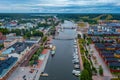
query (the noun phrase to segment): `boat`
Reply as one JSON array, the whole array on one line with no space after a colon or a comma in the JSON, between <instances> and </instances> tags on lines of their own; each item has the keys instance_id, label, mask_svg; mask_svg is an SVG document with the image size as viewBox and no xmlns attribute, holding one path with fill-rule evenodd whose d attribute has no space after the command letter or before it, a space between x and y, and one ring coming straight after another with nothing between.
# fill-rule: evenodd
<instances>
[{"instance_id":1,"label":"boat","mask_svg":"<svg viewBox=\"0 0 120 80\"><path fill-rule=\"evenodd\" d=\"M51 54L52 56L55 55L56 46L53 46L51 50Z\"/></svg>"},{"instance_id":2,"label":"boat","mask_svg":"<svg viewBox=\"0 0 120 80\"><path fill-rule=\"evenodd\" d=\"M56 50L56 46L53 46L52 49L52 51Z\"/></svg>"},{"instance_id":3,"label":"boat","mask_svg":"<svg viewBox=\"0 0 120 80\"><path fill-rule=\"evenodd\" d=\"M73 75L78 76L80 76L80 71L74 70L72 71Z\"/></svg>"},{"instance_id":4,"label":"boat","mask_svg":"<svg viewBox=\"0 0 120 80\"><path fill-rule=\"evenodd\" d=\"M47 73L43 73L41 74L40 75L40 76L47 77L48 77L48 74Z\"/></svg>"},{"instance_id":5,"label":"boat","mask_svg":"<svg viewBox=\"0 0 120 80\"><path fill-rule=\"evenodd\" d=\"M55 51L51 51L51 55L54 55L55 53Z\"/></svg>"},{"instance_id":6,"label":"boat","mask_svg":"<svg viewBox=\"0 0 120 80\"><path fill-rule=\"evenodd\" d=\"M76 64L77 65L74 65L75 70L76 69L80 69L80 66Z\"/></svg>"}]
</instances>

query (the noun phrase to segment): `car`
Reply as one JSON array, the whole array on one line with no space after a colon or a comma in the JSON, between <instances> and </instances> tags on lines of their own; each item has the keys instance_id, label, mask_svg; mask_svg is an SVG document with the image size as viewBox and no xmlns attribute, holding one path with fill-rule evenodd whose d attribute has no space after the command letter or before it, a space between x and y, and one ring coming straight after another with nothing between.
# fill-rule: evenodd
<instances>
[{"instance_id":1,"label":"car","mask_svg":"<svg viewBox=\"0 0 120 80\"><path fill-rule=\"evenodd\" d=\"M26 75L24 75L23 78L24 80L26 77Z\"/></svg>"},{"instance_id":2,"label":"car","mask_svg":"<svg viewBox=\"0 0 120 80\"><path fill-rule=\"evenodd\" d=\"M34 69L32 69L28 72L33 73L34 71Z\"/></svg>"}]
</instances>

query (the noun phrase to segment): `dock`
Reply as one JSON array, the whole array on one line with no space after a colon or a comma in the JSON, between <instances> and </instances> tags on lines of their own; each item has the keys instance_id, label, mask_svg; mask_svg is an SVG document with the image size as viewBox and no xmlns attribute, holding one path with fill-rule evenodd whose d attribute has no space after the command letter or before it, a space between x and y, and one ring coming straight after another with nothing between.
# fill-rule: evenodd
<instances>
[{"instance_id":1,"label":"dock","mask_svg":"<svg viewBox=\"0 0 120 80\"><path fill-rule=\"evenodd\" d=\"M40 75L40 76L47 77L48 77L48 74L47 73L43 73L41 74Z\"/></svg>"}]
</instances>

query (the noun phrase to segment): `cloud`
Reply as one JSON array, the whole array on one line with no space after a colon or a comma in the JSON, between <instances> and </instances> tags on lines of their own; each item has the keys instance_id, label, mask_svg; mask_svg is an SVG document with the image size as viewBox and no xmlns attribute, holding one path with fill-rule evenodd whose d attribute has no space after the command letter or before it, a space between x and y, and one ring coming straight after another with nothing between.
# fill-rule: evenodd
<instances>
[{"instance_id":1,"label":"cloud","mask_svg":"<svg viewBox=\"0 0 120 80\"><path fill-rule=\"evenodd\" d=\"M100 13L101 12L105 13L110 12L114 12L118 13L120 12L119 8L120 4L119 5L120 1L118 0L0 0L0 12L8 12L6 11L13 12L27 12L25 13L30 12L41 12L45 13L45 12L49 13L50 12L57 13L62 12L60 13L68 12L72 12L79 13L83 12L85 13L89 12L93 13L96 12Z\"/></svg>"}]
</instances>

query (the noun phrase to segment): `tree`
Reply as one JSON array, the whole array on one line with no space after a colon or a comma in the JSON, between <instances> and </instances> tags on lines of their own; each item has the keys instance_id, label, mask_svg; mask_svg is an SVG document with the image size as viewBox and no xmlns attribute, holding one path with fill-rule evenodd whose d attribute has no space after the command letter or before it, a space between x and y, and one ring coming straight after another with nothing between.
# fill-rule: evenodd
<instances>
[{"instance_id":1,"label":"tree","mask_svg":"<svg viewBox=\"0 0 120 80\"><path fill-rule=\"evenodd\" d=\"M80 80L91 80L88 70L84 69L81 73L80 78Z\"/></svg>"},{"instance_id":2,"label":"tree","mask_svg":"<svg viewBox=\"0 0 120 80\"><path fill-rule=\"evenodd\" d=\"M102 77L103 73L103 69L102 66L99 66L99 73Z\"/></svg>"},{"instance_id":3,"label":"tree","mask_svg":"<svg viewBox=\"0 0 120 80\"><path fill-rule=\"evenodd\" d=\"M33 35L31 36L38 36L43 37L43 32L39 31L33 31Z\"/></svg>"},{"instance_id":4,"label":"tree","mask_svg":"<svg viewBox=\"0 0 120 80\"><path fill-rule=\"evenodd\" d=\"M84 69L86 69L88 71L89 75L89 76L92 80L92 71L90 63L89 64L88 60L85 59L84 64Z\"/></svg>"},{"instance_id":5,"label":"tree","mask_svg":"<svg viewBox=\"0 0 120 80\"><path fill-rule=\"evenodd\" d=\"M92 69L95 75L96 73L97 75L97 69L94 67L92 67Z\"/></svg>"},{"instance_id":6,"label":"tree","mask_svg":"<svg viewBox=\"0 0 120 80\"><path fill-rule=\"evenodd\" d=\"M76 36L79 38L81 38L81 35L79 34Z\"/></svg>"},{"instance_id":7,"label":"tree","mask_svg":"<svg viewBox=\"0 0 120 80\"><path fill-rule=\"evenodd\" d=\"M51 26L46 23L38 23L38 27L42 27L47 28L45 27Z\"/></svg>"},{"instance_id":8,"label":"tree","mask_svg":"<svg viewBox=\"0 0 120 80\"><path fill-rule=\"evenodd\" d=\"M47 39L47 36L44 36L42 40L44 43Z\"/></svg>"},{"instance_id":9,"label":"tree","mask_svg":"<svg viewBox=\"0 0 120 80\"><path fill-rule=\"evenodd\" d=\"M31 32L30 31L26 33L25 36L26 38L30 38L31 36Z\"/></svg>"},{"instance_id":10,"label":"tree","mask_svg":"<svg viewBox=\"0 0 120 80\"><path fill-rule=\"evenodd\" d=\"M36 54L32 57L34 57L34 60L38 60L39 56Z\"/></svg>"},{"instance_id":11,"label":"tree","mask_svg":"<svg viewBox=\"0 0 120 80\"><path fill-rule=\"evenodd\" d=\"M16 33L17 36L20 36L22 32L22 30L18 29L13 29L12 28L11 33Z\"/></svg>"},{"instance_id":12,"label":"tree","mask_svg":"<svg viewBox=\"0 0 120 80\"><path fill-rule=\"evenodd\" d=\"M4 34L5 35L9 33L9 30L6 28L0 28L0 32Z\"/></svg>"},{"instance_id":13,"label":"tree","mask_svg":"<svg viewBox=\"0 0 120 80\"><path fill-rule=\"evenodd\" d=\"M29 66L30 64L31 66L34 64L34 60L32 60L29 62Z\"/></svg>"}]
</instances>

